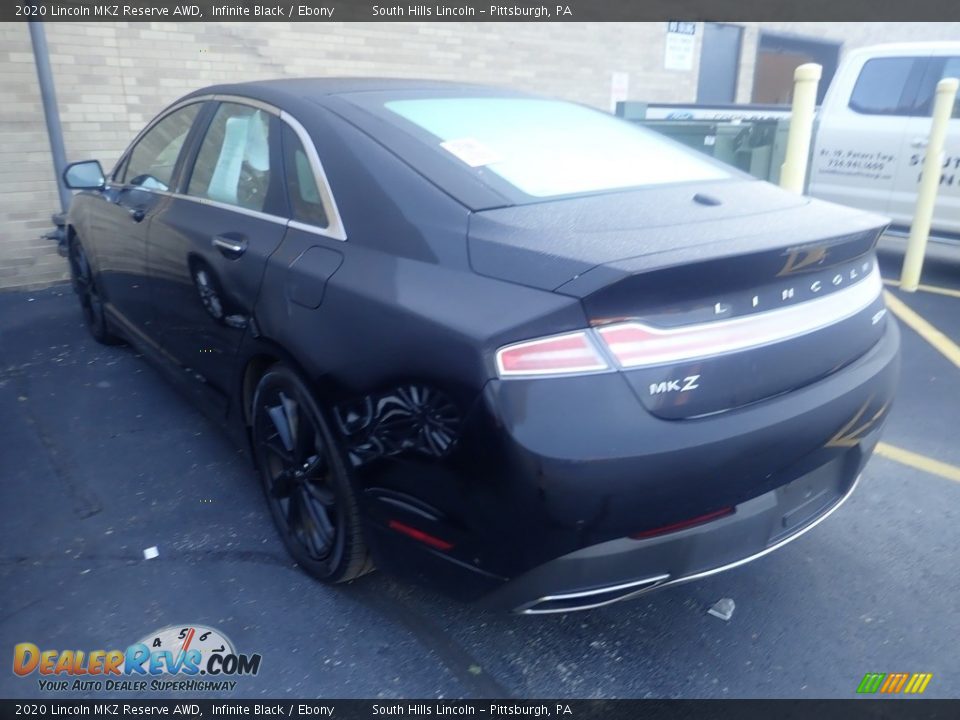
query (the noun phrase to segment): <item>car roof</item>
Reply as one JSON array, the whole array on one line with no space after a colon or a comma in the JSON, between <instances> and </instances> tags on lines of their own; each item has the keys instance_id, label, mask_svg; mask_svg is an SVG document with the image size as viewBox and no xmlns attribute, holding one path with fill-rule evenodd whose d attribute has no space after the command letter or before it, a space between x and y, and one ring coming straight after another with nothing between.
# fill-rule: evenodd
<instances>
[{"instance_id":1,"label":"car roof","mask_svg":"<svg viewBox=\"0 0 960 720\"><path fill-rule=\"evenodd\" d=\"M452 81L359 77L321 77L317 78L286 78L210 86L198 89L179 100L178 104L195 97L226 98L230 96L241 97L267 104L287 113L298 121L313 137L316 144L323 141L323 131L318 129L318 108L323 107L372 137L415 170L434 181L442 176L444 191L474 210L511 204L503 196L454 163L445 151L440 151L433 142L414 141L408 131L401 130L402 120L377 111L384 101L423 97L538 97L532 94L506 88Z\"/></svg>"}]
</instances>

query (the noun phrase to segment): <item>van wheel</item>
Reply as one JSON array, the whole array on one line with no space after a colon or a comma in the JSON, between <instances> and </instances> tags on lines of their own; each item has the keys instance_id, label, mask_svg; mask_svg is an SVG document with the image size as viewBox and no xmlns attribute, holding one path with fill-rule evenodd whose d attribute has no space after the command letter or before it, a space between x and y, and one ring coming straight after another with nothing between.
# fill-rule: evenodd
<instances>
[{"instance_id":1,"label":"van wheel","mask_svg":"<svg viewBox=\"0 0 960 720\"><path fill-rule=\"evenodd\" d=\"M339 583L354 579L374 569L363 539L357 502L341 452L311 392L296 372L278 363L268 370L258 383L252 403L252 445L263 488L275 523L289 552L301 567L314 577L326 583Z\"/></svg>"}]
</instances>

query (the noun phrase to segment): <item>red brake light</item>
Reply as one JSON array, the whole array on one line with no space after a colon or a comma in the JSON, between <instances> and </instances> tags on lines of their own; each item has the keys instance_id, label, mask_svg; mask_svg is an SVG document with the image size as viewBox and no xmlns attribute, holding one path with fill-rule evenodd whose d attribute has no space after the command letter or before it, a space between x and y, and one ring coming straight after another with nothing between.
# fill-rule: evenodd
<instances>
[{"instance_id":1,"label":"red brake light","mask_svg":"<svg viewBox=\"0 0 960 720\"><path fill-rule=\"evenodd\" d=\"M447 551L454 547L453 543L434 536L396 520L390 520L388 524L389 528L397 531L438 550Z\"/></svg>"},{"instance_id":2,"label":"red brake light","mask_svg":"<svg viewBox=\"0 0 960 720\"><path fill-rule=\"evenodd\" d=\"M716 323L667 330L651 327L638 322L626 322L598 329L599 333L618 362L625 368L666 364L730 351L751 345L758 339L754 324L737 326L732 323Z\"/></svg>"},{"instance_id":3,"label":"red brake light","mask_svg":"<svg viewBox=\"0 0 960 720\"><path fill-rule=\"evenodd\" d=\"M571 333L532 340L502 347L496 354L497 369L500 376L545 375L596 372L609 369L608 365L586 330Z\"/></svg>"},{"instance_id":4,"label":"red brake light","mask_svg":"<svg viewBox=\"0 0 960 720\"><path fill-rule=\"evenodd\" d=\"M629 537L633 539L644 539L678 531L713 521L732 514L736 511L734 507L726 507L718 510L671 524L647 530L632 534Z\"/></svg>"}]
</instances>

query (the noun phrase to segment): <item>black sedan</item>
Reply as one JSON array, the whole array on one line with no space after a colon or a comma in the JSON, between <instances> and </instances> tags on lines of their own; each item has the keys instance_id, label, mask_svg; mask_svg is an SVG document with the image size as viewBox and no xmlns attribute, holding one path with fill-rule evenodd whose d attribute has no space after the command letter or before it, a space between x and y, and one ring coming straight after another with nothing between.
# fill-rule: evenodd
<instances>
[{"instance_id":1,"label":"black sedan","mask_svg":"<svg viewBox=\"0 0 960 720\"><path fill-rule=\"evenodd\" d=\"M376 80L297 79L219 86L197 91L168 107L140 133L107 176L95 160L70 165L64 175L76 190L67 226L72 278L91 332L99 342L127 341L152 359L250 451L274 519L291 554L308 573L325 582L346 582L378 566L421 578L483 606L534 614L595 607L742 564L792 540L824 519L851 493L875 444L895 390L899 363L897 327L886 315L874 250L884 219L787 193L596 110L513 91L456 84Z\"/></svg>"}]
</instances>

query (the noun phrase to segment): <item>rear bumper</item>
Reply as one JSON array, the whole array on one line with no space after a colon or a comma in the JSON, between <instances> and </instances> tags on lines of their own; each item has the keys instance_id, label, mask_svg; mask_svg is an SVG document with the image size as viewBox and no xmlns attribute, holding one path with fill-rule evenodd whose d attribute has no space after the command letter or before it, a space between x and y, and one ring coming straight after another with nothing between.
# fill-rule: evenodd
<instances>
[{"instance_id":1,"label":"rear bumper","mask_svg":"<svg viewBox=\"0 0 960 720\"><path fill-rule=\"evenodd\" d=\"M423 487L434 491L428 502L402 512L395 497L371 503L372 530L385 567L416 574L448 593L490 609L532 613L586 609L733 567L769 552L813 527L847 498L875 445L894 394L899 373L899 331L890 319L880 341L861 357L819 382L730 412L683 421L660 420L641 408L624 377L616 374L528 381L491 382L484 393L482 407L464 430L457 455L445 463L395 463L390 486L426 500ZM387 529L391 517L451 543L450 551L433 549ZM725 508L733 513L700 526L638 540L632 537Z\"/></svg>"},{"instance_id":2,"label":"rear bumper","mask_svg":"<svg viewBox=\"0 0 960 720\"><path fill-rule=\"evenodd\" d=\"M654 590L698 579L743 565L770 553L804 534L835 512L853 492L859 480L848 481L843 468L831 463L783 486L738 505L731 515L696 527L644 540L621 538L579 550L545 564L508 583L482 600L479 605L490 609L531 614L557 613L591 609L634 598Z\"/></svg>"},{"instance_id":3,"label":"rear bumper","mask_svg":"<svg viewBox=\"0 0 960 720\"><path fill-rule=\"evenodd\" d=\"M626 473L639 486L653 464L664 469L660 485L646 484L646 498L624 493L617 504L607 504L606 519L612 520L621 506L639 516L654 508L661 519L573 549L516 575L479 601L487 608L532 614L589 609L729 569L765 555L805 533L835 511L851 493L878 440L899 375L899 330L891 319L881 341L853 364L819 383L744 410L697 421L673 423L674 433L669 442L680 442L683 434L729 434L724 442L674 450L665 459L666 441ZM703 525L635 540L629 535L732 505L732 513ZM583 485L599 492L598 473L589 474L590 463L585 463L578 474ZM672 472L685 475L684 482L662 482ZM705 464L712 466L707 474L697 478L695 469ZM754 493L741 483L750 476ZM676 506L684 506L684 515L676 514ZM725 490L741 487L724 498Z\"/></svg>"}]
</instances>

